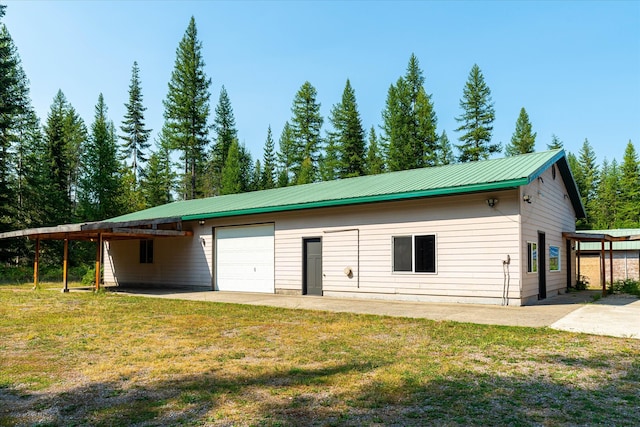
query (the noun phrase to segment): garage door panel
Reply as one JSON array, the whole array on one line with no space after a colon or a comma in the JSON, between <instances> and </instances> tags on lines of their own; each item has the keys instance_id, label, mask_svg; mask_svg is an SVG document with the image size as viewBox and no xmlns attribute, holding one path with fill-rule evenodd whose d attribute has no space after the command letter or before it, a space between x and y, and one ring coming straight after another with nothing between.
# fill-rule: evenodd
<instances>
[{"instance_id":1,"label":"garage door panel","mask_svg":"<svg viewBox=\"0 0 640 427\"><path fill-rule=\"evenodd\" d=\"M273 224L266 225L216 228L216 290L253 292L274 293L274 228Z\"/></svg>"}]
</instances>

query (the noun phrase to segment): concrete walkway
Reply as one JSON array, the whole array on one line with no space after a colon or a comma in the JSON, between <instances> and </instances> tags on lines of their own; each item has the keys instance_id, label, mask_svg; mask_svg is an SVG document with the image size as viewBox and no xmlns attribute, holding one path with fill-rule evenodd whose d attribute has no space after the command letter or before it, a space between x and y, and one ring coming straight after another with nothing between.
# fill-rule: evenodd
<instances>
[{"instance_id":1,"label":"concrete walkway","mask_svg":"<svg viewBox=\"0 0 640 427\"><path fill-rule=\"evenodd\" d=\"M640 338L640 300L634 297L627 298L614 296L602 299L592 304L595 295L599 295L599 291L587 291L570 293L551 298L530 306L499 306L468 304L450 304L361 299L351 299L305 296L290 296L271 294L202 291L198 292L175 290L110 288L110 290L121 294L151 297L279 307L283 308L328 311L431 319L473 323L511 326L548 327L575 332L624 337Z\"/></svg>"}]
</instances>

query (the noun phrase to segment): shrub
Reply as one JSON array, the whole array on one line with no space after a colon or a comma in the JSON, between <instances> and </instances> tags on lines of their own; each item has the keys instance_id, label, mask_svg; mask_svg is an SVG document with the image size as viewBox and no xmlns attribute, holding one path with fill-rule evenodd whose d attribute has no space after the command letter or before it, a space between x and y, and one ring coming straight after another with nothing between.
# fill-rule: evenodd
<instances>
[{"instance_id":1,"label":"shrub","mask_svg":"<svg viewBox=\"0 0 640 427\"><path fill-rule=\"evenodd\" d=\"M632 279L627 279L623 280L618 280L608 284L608 294L618 294L623 293L628 294L635 295L640 297L640 282Z\"/></svg>"},{"instance_id":2,"label":"shrub","mask_svg":"<svg viewBox=\"0 0 640 427\"><path fill-rule=\"evenodd\" d=\"M585 276L580 276L580 279L576 281L575 288L577 290L585 290L588 288L589 284L589 282Z\"/></svg>"}]
</instances>

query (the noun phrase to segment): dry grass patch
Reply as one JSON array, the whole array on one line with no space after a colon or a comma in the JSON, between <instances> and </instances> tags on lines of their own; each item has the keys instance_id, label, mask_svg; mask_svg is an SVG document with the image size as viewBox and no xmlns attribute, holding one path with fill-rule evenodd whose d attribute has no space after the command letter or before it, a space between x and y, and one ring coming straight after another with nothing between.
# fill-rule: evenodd
<instances>
[{"instance_id":1,"label":"dry grass patch","mask_svg":"<svg viewBox=\"0 0 640 427\"><path fill-rule=\"evenodd\" d=\"M305 425L523 425L640 424L640 358L640 341L574 334L544 329L487 326L434 321L210 303L73 292L68 295L46 290L26 292L27 287L0 286L0 425L258 425L272 426Z\"/></svg>"}]
</instances>

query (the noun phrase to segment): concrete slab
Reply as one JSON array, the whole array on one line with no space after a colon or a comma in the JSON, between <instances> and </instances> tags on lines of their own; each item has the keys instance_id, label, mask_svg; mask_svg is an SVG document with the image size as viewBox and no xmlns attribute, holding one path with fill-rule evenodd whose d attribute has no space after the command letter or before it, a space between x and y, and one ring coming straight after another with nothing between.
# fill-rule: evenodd
<instances>
[{"instance_id":1,"label":"concrete slab","mask_svg":"<svg viewBox=\"0 0 640 427\"><path fill-rule=\"evenodd\" d=\"M228 292L201 291L197 292L155 289L129 289L111 288L111 290L128 295L241 304L270 306L274 307L380 315L473 323L512 326L547 327L590 302L598 291L592 292L588 291L565 294L551 298L529 306L498 306L467 304L448 304L364 299L351 299L324 297Z\"/></svg>"},{"instance_id":2,"label":"concrete slab","mask_svg":"<svg viewBox=\"0 0 640 427\"><path fill-rule=\"evenodd\" d=\"M554 329L567 331L619 337L640 339L640 299L632 296L620 295L614 295L583 306L553 323L550 327Z\"/></svg>"}]
</instances>

